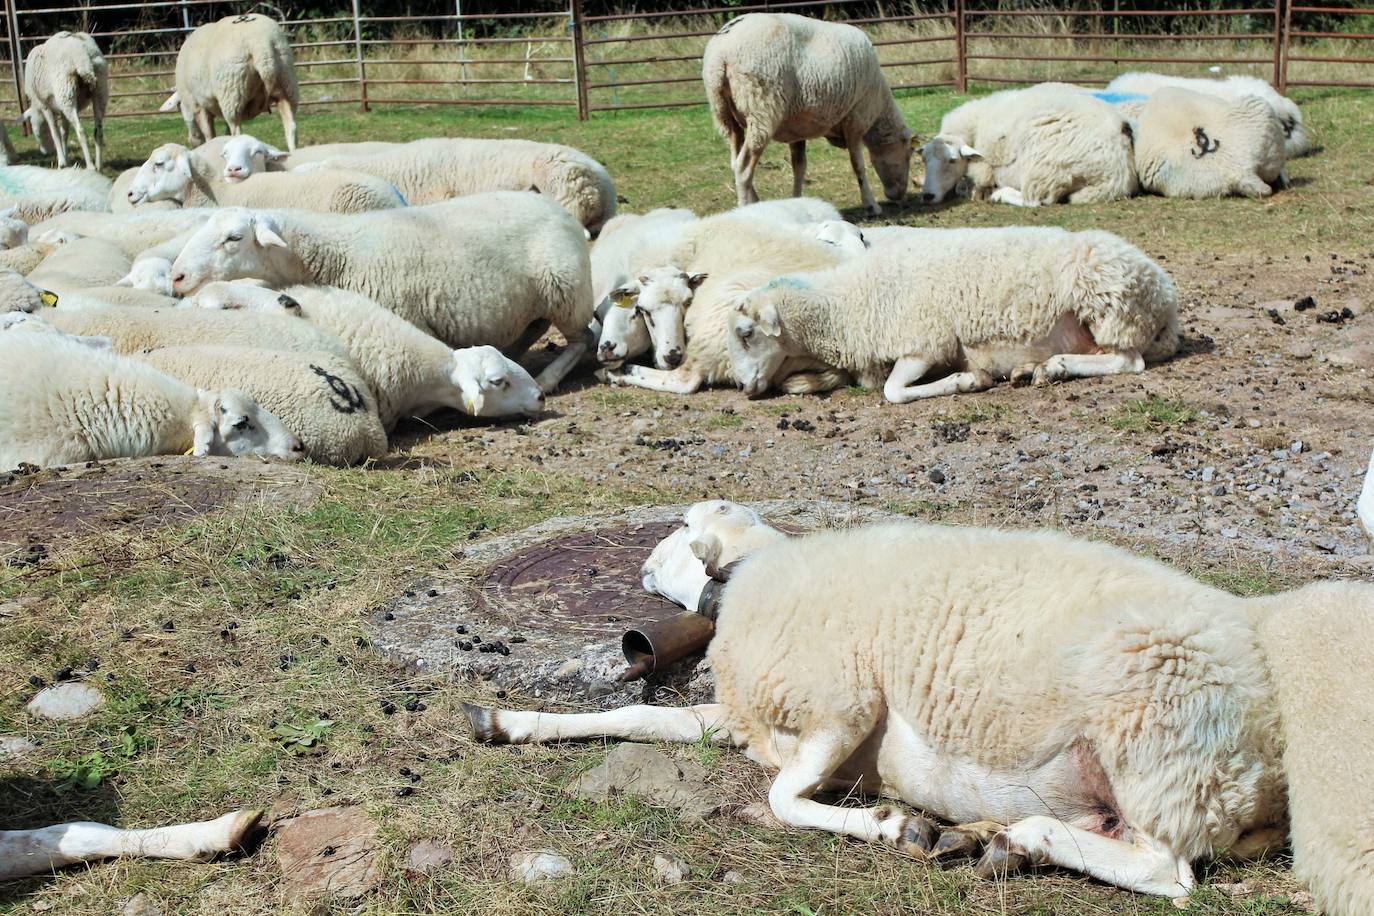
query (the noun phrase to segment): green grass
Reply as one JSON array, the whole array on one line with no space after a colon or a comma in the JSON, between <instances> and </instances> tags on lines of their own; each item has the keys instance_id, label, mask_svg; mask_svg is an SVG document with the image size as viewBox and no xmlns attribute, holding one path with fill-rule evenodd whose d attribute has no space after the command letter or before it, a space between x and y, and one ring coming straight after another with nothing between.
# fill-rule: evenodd
<instances>
[{"instance_id":1,"label":"green grass","mask_svg":"<svg viewBox=\"0 0 1374 916\"><path fill-rule=\"evenodd\" d=\"M1107 423L1111 428L1125 432L1143 432L1178 427L1195 422L1200 414L1181 400L1168 400L1152 394L1145 398L1128 401L1107 417Z\"/></svg>"}]
</instances>

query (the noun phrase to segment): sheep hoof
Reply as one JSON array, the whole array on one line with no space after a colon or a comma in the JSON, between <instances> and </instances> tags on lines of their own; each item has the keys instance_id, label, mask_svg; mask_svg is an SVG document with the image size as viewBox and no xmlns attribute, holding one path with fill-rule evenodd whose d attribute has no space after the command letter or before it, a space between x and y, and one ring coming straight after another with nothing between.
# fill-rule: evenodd
<instances>
[{"instance_id":1,"label":"sheep hoof","mask_svg":"<svg viewBox=\"0 0 1374 916\"><path fill-rule=\"evenodd\" d=\"M481 743L492 744L500 744L509 743L509 737L503 729L496 723L494 711L489 708L463 703L462 707L471 727L475 740Z\"/></svg>"},{"instance_id":2,"label":"sheep hoof","mask_svg":"<svg viewBox=\"0 0 1374 916\"><path fill-rule=\"evenodd\" d=\"M1015 387L1023 387L1032 383L1038 368L1035 364L1025 364L1014 369L1011 373L1009 379L1011 385Z\"/></svg>"},{"instance_id":3,"label":"sheep hoof","mask_svg":"<svg viewBox=\"0 0 1374 916\"><path fill-rule=\"evenodd\" d=\"M228 833L227 850L240 850L246 847L265 815L265 811L261 809L250 809L239 812Z\"/></svg>"},{"instance_id":4,"label":"sheep hoof","mask_svg":"<svg viewBox=\"0 0 1374 916\"><path fill-rule=\"evenodd\" d=\"M972 824L958 825L948 828L941 833L931 852L931 857L949 861L968 859L980 854L985 844L1002 829L1002 826L991 822L981 821Z\"/></svg>"},{"instance_id":5,"label":"sheep hoof","mask_svg":"<svg viewBox=\"0 0 1374 916\"><path fill-rule=\"evenodd\" d=\"M897 843L898 849L904 853L923 860L928 858L938 834L938 829L932 821L919 815L907 816Z\"/></svg>"},{"instance_id":6,"label":"sheep hoof","mask_svg":"<svg viewBox=\"0 0 1374 916\"><path fill-rule=\"evenodd\" d=\"M1000 880L1021 869L1027 858L1025 851L1010 841L1005 832L994 836L987 846L982 857L975 868L975 874L980 878L986 880Z\"/></svg>"}]
</instances>

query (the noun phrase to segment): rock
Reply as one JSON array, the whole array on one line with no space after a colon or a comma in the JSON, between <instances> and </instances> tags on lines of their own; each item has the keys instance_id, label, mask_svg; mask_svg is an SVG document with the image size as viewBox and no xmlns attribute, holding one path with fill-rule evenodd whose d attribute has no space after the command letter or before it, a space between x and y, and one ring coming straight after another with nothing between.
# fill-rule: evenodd
<instances>
[{"instance_id":1,"label":"rock","mask_svg":"<svg viewBox=\"0 0 1374 916\"><path fill-rule=\"evenodd\" d=\"M27 705L28 712L35 717L53 720L73 720L87 716L105 704L104 694L94 686L78 682L65 682L40 691Z\"/></svg>"},{"instance_id":2,"label":"rock","mask_svg":"<svg viewBox=\"0 0 1374 916\"><path fill-rule=\"evenodd\" d=\"M946 479L944 472L937 468L929 471L927 475L929 481L934 484L939 485L944 483Z\"/></svg>"},{"instance_id":3,"label":"rock","mask_svg":"<svg viewBox=\"0 0 1374 916\"><path fill-rule=\"evenodd\" d=\"M1216 471L1214 466L1204 467L1201 473L1201 481L1204 483L1210 483L1214 480Z\"/></svg>"},{"instance_id":4,"label":"rock","mask_svg":"<svg viewBox=\"0 0 1374 916\"><path fill-rule=\"evenodd\" d=\"M897 434L892 428L885 427L878 432L878 439L884 443L891 443L897 441Z\"/></svg>"},{"instance_id":5,"label":"rock","mask_svg":"<svg viewBox=\"0 0 1374 916\"><path fill-rule=\"evenodd\" d=\"M284 889L288 898L300 900L328 897L358 898L377 884L381 877L377 828L362 812L353 808L335 807L311 811L283 822L277 829L277 853Z\"/></svg>"},{"instance_id":6,"label":"rock","mask_svg":"<svg viewBox=\"0 0 1374 916\"><path fill-rule=\"evenodd\" d=\"M575 868L569 859L551 850L543 850L530 852L513 854L510 860L511 879L526 884L536 884L564 879L575 874Z\"/></svg>"},{"instance_id":7,"label":"rock","mask_svg":"<svg viewBox=\"0 0 1374 916\"><path fill-rule=\"evenodd\" d=\"M1314 349L1312 343L1305 341L1299 341L1289 345L1285 350L1292 359L1303 360L1311 359L1314 354Z\"/></svg>"},{"instance_id":8,"label":"rock","mask_svg":"<svg viewBox=\"0 0 1374 916\"><path fill-rule=\"evenodd\" d=\"M37 746L26 738L18 736L0 736L0 762L8 762L13 761L37 749Z\"/></svg>"},{"instance_id":9,"label":"rock","mask_svg":"<svg viewBox=\"0 0 1374 916\"><path fill-rule=\"evenodd\" d=\"M1221 883L1211 884L1210 887L1218 892L1226 894L1232 897L1245 897L1253 895L1257 890L1255 886L1248 882L1240 882L1236 883Z\"/></svg>"},{"instance_id":10,"label":"rock","mask_svg":"<svg viewBox=\"0 0 1374 916\"><path fill-rule=\"evenodd\" d=\"M1330 352L1327 356L1329 362L1336 365L1354 368L1370 369L1374 368L1374 344L1359 344Z\"/></svg>"},{"instance_id":11,"label":"rock","mask_svg":"<svg viewBox=\"0 0 1374 916\"><path fill-rule=\"evenodd\" d=\"M1321 909L1317 904L1312 894L1307 891L1298 891L1289 896L1289 903L1294 907L1309 913L1320 913Z\"/></svg>"},{"instance_id":12,"label":"rock","mask_svg":"<svg viewBox=\"0 0 1374 916\"><path fill-rule=\"evenodd\" d=\"M690 873L690 868L681 858L674 856L659 854L655 856L653 864L656 875L661 883L669 885L680 884Z\"/></svg>"},{"instance_id":13,"label":"rock","mask_svg":"<svg viewBox=\"0 0 1374 916\"><path fill-rule=\"evenodd\" d=\"M707 785L704 770L692 762L674 760L648 744L623 743L613 748L601 765L581 776L564 791L576 796L602 802L622 793L640 797L657 806L675 809L684 817L703 819L719 812L728 805L728 798Z\"/></svg>"},{"instance_id":14,"label":"rock","mask_svg":"<svg viewBox=\"0 0 1374 916\"><path fill-rule=\"evenodd\" d=\"M433 840L423 840L413 846L409 852L407 860L407 870L412 873L423 875L429 875L446 867L453 862L455 855L453 850Z\"/></svg>"},{"instance_id":15,"label":"rock","mask_svg":"<svg viewBox=\"0 0 1374 916\"><path fill-rule=\"evenodd\" d=\"M720 879L722 883L736 885L745 883L747 879L741 874L734 870L729 870L724 873Z\"/></svg>"},{"instance_id":16,"label":"rock","mask_svg":"<svg viewBox=\"0 0 1374 916\"><path fill-rule=\"evenodd\" d=\"M127 901L121 909L122 916L162 916L163 912L145 893L138 893Z\"/></svg>"}]
</instances>

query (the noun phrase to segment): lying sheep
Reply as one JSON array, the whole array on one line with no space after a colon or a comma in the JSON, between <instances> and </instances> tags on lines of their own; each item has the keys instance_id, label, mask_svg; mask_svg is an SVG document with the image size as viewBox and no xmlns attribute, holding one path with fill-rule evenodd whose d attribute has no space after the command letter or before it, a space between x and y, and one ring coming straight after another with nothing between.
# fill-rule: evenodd
<instances>
[{"instance_id":1,"label":"lying sheep","mask_svg":"<svg viewBox=\"0 0 1374 916\"><path fill-rule=\"evenodd\" d=\"M706 585L727 566L786 535L770 526L752 508L723 500L694 503L684 516L684 524L657 545L641 568L641 582L646 591L669 599L689 610L699 610Z\"/></svg>"},{"instance_id":2,"label":"lying sheep","mask_svg":"<svg viewBox=\"0 0 1374 916\"><path fill-rule=\"evenodd\" d=\"M1013 227L993 229L921 230L910 242L884 247L825 271L779 278L750 292L740 304L727 340L733 372L751 398L766 393L786 359L812 358L851 373L867 388L882 384L885 397L893 403L991 388L997 379L1048 381L1142 371L1145 365L1172 356L1178 344L1177 290L1162 268L1120 237L1098 231L1072 233L1056 228ZM920 380L941 371L950 373L935 381Z\"/></svg>"},{"instance_id":3,"label":"lying sheep","mask_svg":"<svg viewBox=\"0 0 1374 916\"><path fill-rule=\"evenodd\" d=\"M580 716L464 707L476 737L489 742L524 742L619 736L642 740L728 742L776 772L768 796L772 813L784 823L892 845L923 861L976 852L979 838L991 837L976 873L997 878L1028 864L1066 867L1127 889L1176 899L1194 886L1193 861L1224 854L1244 861L1282 844L1291 815L1296 872L1309 880L1318 904L1336 915L1368 914L1374 881L1357 812L1369 805L1374 751L1365 727L1374 697L1361 673L1374 661L1374 588L1360 583L1320 583L1275 596L1241 600L1155 562L1051 531L1020 532L901 523L781 540L744 558L723 588L708 660L716 676L715 703L680 709L640 706ZM837 807L811 797L828 784L884 794L962 826L941 831L924 816L889 807ZM1351 657L1332 652L1353 630L1357 635Z\"/></svg>"},{"instance_id":4,"label":"lying sheep","mask_svg":"<svg viewBox=\"0 0 1374 916\"><path fill-rule=\"evenodd\" d=\"M406 201L395 188L386 182L365 174L334 169L324 169L306 174L275 173L256 175L250 180L231 183L221 182L219 170L210 159L179 144L168 143L154 149L126 191L130 205L138 206L145 202L170 201L187 207L256 206L286 207L342 213L352 213L406 206Z\"/></svg>"},{"instance_id":5,"label":"lying sheep","mask_svg":"<svg viewBox=\"0 0 1374 916\"><path fill-rule=\"evenodd\" d=\"M908 183L912 136L884 78L876 51L864 32L853 26L789 14L751 13L732 20L707 42L703 59L703 78L717 130L729 141L739 205L759 200L752 180L765 148L773 139L790 144L794 197L802 195L806 169L805 141L822 137L833 145L847 148L864 206L874 215L881 212L870 189L862 155L866 146L889 201L903 200Z\"/></svg>"},{"instance_id":6,"label":"lying sheep","mask_svg":"<svg viewBox=\"0 0 1374 916\"><path fill-rule=\"evenodd\" d=\"M37 266L28 275L29 280L37 285L60 293L89 287L114 285L129 273L131 266L130 260L123 250L111 242L96 238L80 238L58 246Z\"/></svg>"},{"instance_id":7,"label":"lying sheep","mask_svg":"<svg viewBox=\"0 0 1374 916\"><path fill-rule=\"evenodd\" d=\"M1283 134L1278 119L1263 98L1248 95L1229 101L1184 89L1163 88L1151 95L1141 115L1135 147L1135 161L1143 190L1170 197L1207 198L1236 194L1251 197L1271 196L1275 187L1287 187Z\"/></svg>"},{"instance_id":8,"label":"lying sheep","mask_svg":"<svg viewBox=\"0 0 1374 916\"><path fill-rule=\"evenodd\" d=\"M209 281L255 277L274 287L311 283L336 286L363 294L454 347L488 344L500 348L532 342L530 328L542 332L541 323L552 322L569 342L565 349L537 378L542 389L550 392L586 352L585 332L593 316L588 253L583 229L565 210L538 194L501 192L470 196L428 206L349 215L280 211L219 210L187 243L173 265L173 288L187 296Z\"/></svg>"},{"instance_id":9,"label":"lying sheep","mask_svg":"<svg viewBox=\"0 0 1374 916\"><path fill-rule=\"evenodd\" d=\"M1126 117L1113 106L1071 85L1049 83L1028 88L1002 91L964 103L943 117L939 134L920 148L925 165L922 196L924 203L942 203L967 175L973 197L1021 206L1036 206L1057 203L1099 203L1130 197L1139 187L1132 157L1132 130Z\"/></svg>"},{"instance_id":10,"label":"lying sheep","mask_svg":"<svg viewBox=\"0 0 1374 916\"><path fill-rule=\"evenodd\" d=\"M241 390L283 422L301 441L305 456L315 462L344 467L386 455L388 438L378 414L376 397L348 359L321 352L291 352L231 346L188 346L160 349L138 355L138 359L176 379L201 388L230 386Z\"/></svg>"},{"instance_id":11,"label":"lying sheep","mask_svg":"<svg viewBox=\"0 0 1374 916\"><path fill-rule=\"evenodd\" d=\"M0 210L0 250L11 250L28 244L29 224L17 217L17 207L11 207Z\"/></svg>"},{"instance_id":12,"label":"lying sheep","mask_svg":"<svg viewBox=\"0 0 1374 916\"><path fill-rule=\"evenodd\" d=\"M346 358L350 355L340 340L315 326L288 315L258 314L181 309L135 309L116 307L100 309L68 309L60 306L42 313L45 319L70 334L109 337L116 352L128 355L169 347L206 345L243 347L300 352L324 352Z\"/></svg>"},{"instance_id":13,"label":"lying sheep","mask_svg":"<svg viewBox=\"0 0 1374 916\"><path fill-rule=\"evenodd\" d=\"M434 138L413 141L384 152L367 155L335 156L316 161L311 167L361 171L392 183L413 206L434 203L461 196L496 191L535 191L563 205L594 238L606 221L615 215L617 202L614 183L603 165L579 150L558 144L505 139ZM301 166L293 161L291 168L299 170Z\"/></svg>"},{"instance_id":14,"label":"lying sheep","mask_svg":"<svg viewBox=\"0 0 1374 916\"><path fill-rule=\"evenodd\" d=\"M817 198L796 196L792 198L758 202L738 207L715 216L726 216L764 219L783 224L806 225L828 220L838 220L842 218L840 213L832 204Z\"/></svg>"},{"instance_id":15,"label":"lying sheep","mask_svg":"<svg viewBox=\"0 0 1374 916\"><path fill-rule=\"evenodd\" d=\"M215 136L214 118L223 118L231 135L241 133L241 123L278 106L288 149L296 149L295 109L299 103L299 88L294 66L294 56L282 26L266 16L251 14L227 17L198 27L187 37L178 54L176 64L176 92L161 106L160 111L180 110L187 127L191 147Z\"/></svg>"},{"instance_id":16,"label":"lying sheep","mask_svg":"<svg viewBox=\"0 0 1374 916\"><path fill-rule=\"evenodd\" d=\"M826 220L811 226L817 239L835 246L848 256L852 257L861 255L874 248L904 243L913 239L922 230L905 226L872 226L861 229L857 225L841 220Z\"/></svg>"},{"instance_id":17,"label":"lying sheep","mask_svg":"<svg viewBox=\"0 0 1374 916\"><path fill-rule=\"evenodd\" d=\"M32 271L60 245L67 241L61 233L45 233L41 237L34 235L23 245L13 248L0 250L0 272L8 271L23 275Z\"/></svg>"},{"instance_id":18,"label":"lying sheep","mask_svg":"<svg viewBox=\"0 0 1374 916\"><path fill-rule=\"evenodd\" d=\"M170 298L174 297L171 279L171 260L165 257L145 256L133 261L127 274L115 282L116 286L152 292Z\"/></svg>"},{"instance_id":19,"label":"lying sheep","mask_svg":"<svg viewBox=\"0 0 1374 916\"><path fill-rule=\"evenodd\" d=\"M99 170L102 166L103 144L103 122L110 95L108 64L91 36L84 32L59 31L29 52L24 69L24 93L31 105L28 116L32 124L41 118L53 143L57 164L61 169L67 166L67 133L69 126L76 135L87 169ZM79 111L89 105L93 109L95 158L93 167L87 139L80 121Z\"/></svg>"},{"instance_id":20,"label":"lying sheep","mask_svg":"<svg viewBox=\"0 0 1374 916\"><path fill-rule=\"evenodd\" d=\"M58 297L53 292L40 289L19 273L13 270L0 267L0 314L15 312L28 314L41 312L56 303Z\"/></svg>"},{"instance_id":21,"label":"lying sheep","mask_svg":"<svg viewBox=\"0 0 1374 916\"><path fill-rule=\"evenodd\" d=\"M661 247L697 217L690 210L661 208L641 215L621 214L607 222L591 250L590 259L593 299L596 303L596 356L603 366L616 366L653 349L653 339L643 318L630 301L619 307L611 300L611 294L629 284L643 252L647 249Z\"/></svg>"},{"instance_id":22,"label":"lying sheep","mask_svg":"<svg viewBox=\"0 0 1374 916\"><path fill-rule=\"evenodd\" d=\"M364 380L376 395L378 414L388 432L404 417L422 417L445 406L477 417L532 416L543 411L544 393L525 369L490 346L452 349L366 297L345 290L315 286L291 286L280 292L251 284L221 281L208 284L183 303L203 308L293 312L341 341Z\"/></svg>"},{"instance_id":23,"label":"lying sheep","mask_svg":"<svg viewBox=\"0 0 1374 916\"><path fill-rule=\"evenodd\" d=\"M1259 97L1266 102L1280 121L1285 137L1285 156L1290 159L1308 155L1312 146L1301 111L1296 103L1277 92L1273 86L1261 79L1252 76L1234 75L1219 79L1179 77L1146 72L1129 72L1114 78L1104 91L1122 93L1133 93L1148 96L1162 88L1181 88L1223 99L1232 100L1248 96Z\"/></svg>"},{"instance_id":24,"label":"lying sheep","mask_svg":"<svg viewBox=\"0 0 1374 916\"><path fill-rule=\"evenodd\" d=\"M351 142L313 145L283 152L247 133L208 141L197 150L220 166L224 180L231 182L240 181L264 171L284 171L300 165L315 163L334 156L368 156L393 150L402 144L380 141Z\"/></svg>"},{"instance_id":25,"label":"lying sheep","mask_svg":"<svg viewBox=\"0 0 1374 916\"><path fill-rule=\"evenodd\" d=\"M187 386L133 359L93 349L59 335L0 333L0 467L13 468L22 463L49 466L112 458L188 453L196 455L252 455L296 460L301 457L301 444L279 420L239 390L202 390Z\"/></svg>"},{"instance_id":26,"label":"lying sheep","mask_svg":"<svg viewBox=\"0 0 1374 916\"><path fill-rule=\"evenodd\" d=\"M16 165L0 167L0 207L14 207L14 216L32 226L57 214L74 211L99 213L108 210L107 196L111 184L109 179L94 170L64 169L50 169L33 166Z\"/></svg>"},{"instance_id":27,"label":"lying sheep","mask_svg":"<svg viewBox=\"0 0 1374 916\"><path fill-rule=\"evenodd\" d=\"M93 213L60 213L33 227L32 232L39 233L50 231L69 232L80 236L101 239L115 244L129 257L136 260L145 252L155 251L159 246L172 242L199 229L216 210L209 208L187 208L164 212L107 214Z\"/></svg>"}]
</instances>

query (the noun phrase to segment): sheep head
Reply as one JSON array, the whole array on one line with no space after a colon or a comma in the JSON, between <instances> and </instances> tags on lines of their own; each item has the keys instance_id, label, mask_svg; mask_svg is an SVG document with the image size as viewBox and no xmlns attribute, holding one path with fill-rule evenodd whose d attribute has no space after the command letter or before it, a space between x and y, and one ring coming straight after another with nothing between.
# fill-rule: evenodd
<instances>
[{"instance_id":1,"label":"sheep head","mask_svg":"<svg viewBox=\"0 0 1374 916\"><path fill-rule=\"evenodd\" d=\"M254 456L266 458L273 457L293 461L304 458L304 449L300 440L286 429L281 420L260 405L244 392L232 388L219 391L199 391L196 415L193 419L193 437L192 454L198 456Z\"/></svg>"},{"instance_id":2,"label":"sheep head","mask_svg":"<svg viewBox=\"0 0 1374 916\"><path fill-rule=\"evenodd\" d=\"M147 257L138 259L132 264L129 272L115 283L116 286L140 289L170 297L174 295L171 279L171 260L163 257Z\"/></svg>"},{"instance_id":3,"label":"sheep head","mask_svg":"<svg viewBox=\"0 0 1374 916\"><path fill-rule=\"evenodd\" d=\"M16 216L17 207L10 207L0 211L0 249L8 249L22 246L28 243L29 229L28 224Z\"/></svg>"},{"instance_id":4,"label":"sheep head","mask_svg":"<svg viewBox=\"0 0 1374 916\"><path fill-rule=\"evenodd\" d=\"M925 174L922 187L922 199L924 203L933 204L942 202L956 188L967 172L968 163L982 159L982 154L956 135L942 135L931 139L920 148L925 168Z\"/></svg>"},{"instance_id":5,"label":"sheep head","mask_svg":"<svg viewBox=\"0 0 1374 916\"><path fill-rule=\"evenodd\" d=\"M168 200L183 203L194 179L189 157L191 153L184 145L168 143L154 149L148 159L140 167L126 193L127 201L134 206L142 203Z\"/></svg>"},{"instance_id":6,"label":"sheep head","mask_svg":"<svg viewBox=\"0 0 1374 916\"><path fill-rule=\"evenodd\" d=\"M873 131L864 138L873 166L882 184L886 198L891 201L899 201L905 198L910 177L910 162L912 154L912 133L903 126L900 130L876 136Z\"/></svg>"},{"instance_id":7,"label":"sheep head","mask_svg":"<svg viewBox=\"0 0 1374 916\"><path fill-rule=\"evenodd\" d=\"M867 251L868 243L859 227L845 220L828 220L815 224L815 233L818 240L839 248L844 255L851 257L861 255Z\"/></svg>"},{"instance_id":8,"label":"sheep head","mask_svg":"<svg viewBox=\"0 0 1374 916\"><path fill-rule=\"evenodd\" d=\"M269 162L282 162L290 155L250 135L244 134L230 137L223 145L221 152L224 163L222 175L224 180L231 183L239 182L256 173L266 171Z\"/></svg>"},{"instance_id":9,"label":"sheep head","mask_svg":"<svg viewBox=\"0 0 1374 916\"><path fill-rule=\"evenodd\" d=\"M708 278L706 273L689 274L673 265L653 269L638 276L635 281L610 293L612 302L618 309L633 309L635 315L643 319L653 342L655 365L661 369L674 369L682 364L686 349L685 313L699 287Z\"/></svg>"},{"instance_id":10,"label":"sheep head","mask_svg":"<svg viewBox=\"0 0 1374 916\"><path fill-rule=\"evenodd\" d=\"M515 415L536 416L544 410L544 394L537 383L527 370L492 346L478 346L454 350L450 380L461 394L462 408L468 414L478 417L498 417Z\"/></svg>"},{"instance_id":11,"label":"sheep head","mask_svg":"<svg viewBox=\"0 0 1374 916\"><path fill-rule=\"evenodd\" d=\"M760 397L768 391L770 383L789 354L784 344L782 323L778 306L781 299L801 281L784 280L774 281L739 297L732 320L731 332L727 337L727 346L733 375L750 398Z\"/></svg>"},{"instance_id":12,"label":"sheep head","mask_svg":"<svg viewBox=\"0 0 1374 916\"><path fill-rule=\"evenodd\" d=\"M216 280L230 280L254 277L273 282L293 282L282 274L280 256L290 252L290 247L280 234L280 225L270 214L239 208L218 209L188 240L172 266L173 291L180 296L190 295L207 283Z\"/></svg>"},{"instance_id":13,"label":"sheep head","mask_svg":"<svg viewBox=\"0 0 1374 916\"><path fill-rule=\"evenodd\" d=\"M194 307L215 310L241 310L283 313L299 317L303 315L302 307L295 298L257 283L248 281L214 281L204 285L192 296L183 301L182 307Z\"/></svg>"}]
</instances>

